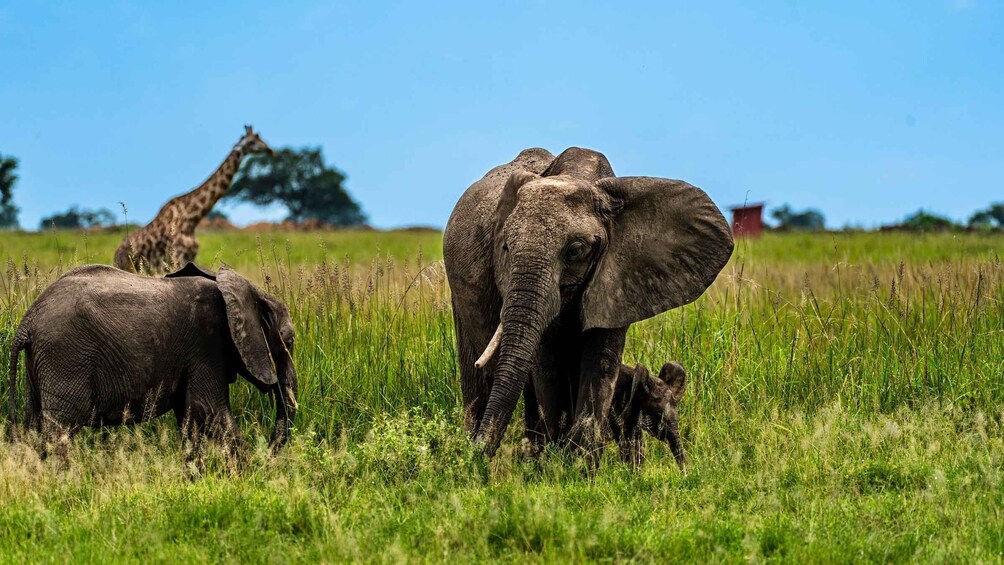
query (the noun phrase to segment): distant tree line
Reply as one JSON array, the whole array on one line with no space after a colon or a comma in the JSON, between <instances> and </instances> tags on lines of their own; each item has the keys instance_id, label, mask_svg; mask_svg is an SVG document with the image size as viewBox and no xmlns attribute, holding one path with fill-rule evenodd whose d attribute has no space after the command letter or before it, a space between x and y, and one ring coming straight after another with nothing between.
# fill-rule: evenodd
<instances>
[{"instance_id":1,"label":"distant tree line","mask_svg":"<svg viewBox=\"0 0 1004 565\"><path fill-rule=\"evenodd\" d=\"M970 218L968 224L971 227L981 229L1004 229L1004 202L992 204L989 208L975 212Z\"/></svg>"},{"instance_id":2,"label":"distant tree line","mask_svg":"<svg viewBox=\"0 0 1004 565\"><path fill-rule=\"evenodd\" d=\"M54 214L44 218L40 222L40 229L87 229L111 226L115 224L115 215L105 207L96 210L82 209L75 205L64 212Z\"/></svg>"},{"instance_id":3,"label":"distant tree line","mask_svg":"<svg viewBox=\"0 0 1004 565\"><path fill-rule=\"evenodd\" d=\"M281 148L273 156L255 155L244 162L225 198L244 201L261 206L279 203L288 209L287 221L298 223L309 221L319 224L346 227L364 225L367 218L360 205L344 188L345 174L325 163L321 148ZM73 205L65 211L49 215L41 220L39 229L85 229L115 226L115 216L108 208L88 209ZM18 229L18 209L13 203L13 189L17 179L17 158L0 156L0 229ZM226 215L217 209L208 214L209 219L226 219Z\"/></svg>"},{"instance_id":4,"label":"distant tree line","mask_svg":"<svg viewBox=\"0 0 1004 565\"><path fill-rule=\"evenodd\" d=\"M343 187L346 177L344 173L326 163L319 147L297 149L285 147L270 155L254 155L244 162L225 198L265 206L275 203L282 204L288 211L287 221L298 223L308 221L342 227L363 225L367 219L360 205ZM996 202L985 209L974 212L965 225L922 209L905 217L903 221L881 229L920 231L968 230L979 231L1004 231L1004 202ZM115 215L107 208L87 209L74 205L65 211L42 218L40 229L88 229L115 225ZM19 227L18 218L19 208L13 204L13 189L17 179L18 159L0 154L0 229L15 229ZM825 229L825 216L817 209L796 210L785 204L772 210L769 215L775 223L769 228L786 231L820 231ZM227 219L222 212L213 209L208 218Z\"/></svg>"},{"instance_id":5,"label":"distant tree line","mask_svg":"<svg viewBox=\"0 0 1004 565\"><path fill-rule=\"evenodd\" d=\"M988 208L974 212L965 224L956 222L947 217L921 209L905 218L901 223L881 227L884 230L921 231L959 231L963 230L976 231L1004 231L1004 202L992 203Z\"/></svg>"},{"instance_id":6,"label":"distant tree line","mask_svg":"<svg viewBox=\"0 0 1004 565\"><path fill-rule=\"evenodd\" d=\"M13 188L18 178L15 172L18 165L18 159L11 157L5 157L0 153L0 229L15 229L19 226L17 217L20 210L13 203Z\"/></svg>"},{"instance_id":7,"label":"distant tree line","mask_svg":"<svg viewBox=\"0 0 1004 565\"><path fill-rule=\"evenodd\" d=\"M982 231L1004 231L1004 203L993 203L987 209L975 211L965 224L955 222L949 218L921 209L907 216L900 222L883 226L881 230L892 231L896 230L907 231L944 231L959 230ZM798 211L785 204L771 211L770 216L775 222L770 228L782 231L821 231L825 229L825 217L819 210L811 208Z\"/></svg>"}]
</instances>

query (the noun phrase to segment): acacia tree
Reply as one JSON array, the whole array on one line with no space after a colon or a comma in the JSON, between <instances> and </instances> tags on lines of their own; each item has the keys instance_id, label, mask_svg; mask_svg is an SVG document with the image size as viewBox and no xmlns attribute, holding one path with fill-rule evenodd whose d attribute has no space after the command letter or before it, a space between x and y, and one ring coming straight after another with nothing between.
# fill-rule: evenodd
<instances>
[{"instance_id":1,"label":"acacia tree","mask_svg":"<svg viewBox=\"0 0 1004 565\"><path fill-rule=\"evenodd\" d=\"M970 227L981 229L1004 229L1004 202L992 204L989 208L975 212L970 218L968 223Z\"/></svg>"},{"instance_id":2,"label":"acacia tree","mask_svg":"<svg viewBox=\"0 0 1004 565\"><path fill-rule=\"evenodd\" d=\"M807 209L800 212L792 210L788 203L771 211L771 216L777 223L776 229L787 230L799 230L820 231L825 228L825 219L822 213L815 209Z\"/></svg>"},{"instance_id":3,"label":"acacia tree","mask_svg":"<svg viewBox=\"0 0 1004 565\"><path fill-rule=\"evenodd\" d=\"M0 154L0 229L14 229L18 227L18 217L19 209L13 203L13 188L18 178L15 172L18 165L18 159L11 157L4 157Z\"/></svg>"},{"instance_id":4,"label":"acacia tree","mask_svg":"<svg viewBox=\"0 0 1004 565\"><path fill-rule=\"evenodd\" d=\"M115 225L115 215L105 207L96 210L82 209L75 205L69 208L66 212L53 214L40 220L40 229L87 229Z\"/></svg>"},{"instance_id":5,"label":"acacia tree","mask_svg":"<svg viewBox=\"0 0 1004 565\"><path fill-rule=\"evenodd\" d=\"M346 176L340 171L326 165L320 148L305 148L298 150L283 147L271 155L260 154L250 157L238 172L226 197L239 199L259 205L266 205L276 202L283 204L289 212L287 220L299 223L311 219L338 226L354 226L362 224L367 220L359 205L343 187Z\"/></svg>"},{"instance_id":6,"label":"acacia tree","mask_svg":"<svg viewBox=\"0 0 1004 565\"><path fill-rule=\"evenodd\" d=\"M913 231L945 231L955 229L959 227L956 223L949 218L944 216L929 212L922 208L917 211L907 216L900 225L901 228Z\"/></svg>"}]
</instances>

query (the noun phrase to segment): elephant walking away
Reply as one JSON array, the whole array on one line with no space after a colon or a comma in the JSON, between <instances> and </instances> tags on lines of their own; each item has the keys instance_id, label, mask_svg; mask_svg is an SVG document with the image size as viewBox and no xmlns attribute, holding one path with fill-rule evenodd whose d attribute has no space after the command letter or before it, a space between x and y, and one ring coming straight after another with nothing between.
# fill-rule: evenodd
<instances>
[{"instance_id":1,"label":"elephant walking away","mask_svg":"<svg viewBox=\"0 0 1004 565\"><path fill-rule=\"evenodd\" d=\"M297 376L292 360L294 329L287 307L226 266L217 275L188 264L182 269L159 279L140 276L102 265L81 266L65 274L48 287L28 309L15 333L10 357L10 414L12 427L15 419L14 395L20 351L25 350L25 428L37 430L65 461L70 437L81 428L142 422L171 411L182 428L187 462L198 458L203 433L227 443L234 454L243 453L246 445L234 422L229 403L229 386L239 374L275 398L276 419L270 442L274 451L285 443L296 412Z\"/></svg>"},{"instance_id":2,"label":"elephant walking away","mask_svg":"<svg viewBox=\"0 0 1004 565\"><path fill-rule=\"evenodd\" d=\"M494 168L461 195L444 232L444 260L451 291L459 357L466 429L489 456L497 450L520 397L524 394L527 436L531 441L568 442L590 453L604 444L610 433L607 421L628 327L633 323L694 301L710 286L731 256L733 245L729 224L705 192L683 181L649 177L616 177L605 155L588 149L568 148L556 158L544 149L526 149L510 162Z\"/></svg>"}]
</instances>

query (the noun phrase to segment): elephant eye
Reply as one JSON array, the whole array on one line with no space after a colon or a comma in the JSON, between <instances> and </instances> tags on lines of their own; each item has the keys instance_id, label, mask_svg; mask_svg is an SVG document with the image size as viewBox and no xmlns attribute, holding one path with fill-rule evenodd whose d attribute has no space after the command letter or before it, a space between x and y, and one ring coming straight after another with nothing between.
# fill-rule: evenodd
<instances>
[{"instance_id":1,"label":"elephant eye","mask_svg":"<svg viewBox=\"0 0 1004 565\"><path fill-rule=\"evenodd\" d=\"M570 243L566 248L564 252L564 257L566 261L572 262L581 260L588 256L590 249L584 242L577 240Z\"/></svg>"},{"instance_id":2,"label":"elephant eye","mask_svg":"<svg viewBox=\"0 0 1004 565\"><path fill-rule=\"evenodd\" d=\"M283 342L287 349L291 350L293 349L295 337L292 331L284 331L280 332L280 336Z\"/></svg>"}]
</instances>

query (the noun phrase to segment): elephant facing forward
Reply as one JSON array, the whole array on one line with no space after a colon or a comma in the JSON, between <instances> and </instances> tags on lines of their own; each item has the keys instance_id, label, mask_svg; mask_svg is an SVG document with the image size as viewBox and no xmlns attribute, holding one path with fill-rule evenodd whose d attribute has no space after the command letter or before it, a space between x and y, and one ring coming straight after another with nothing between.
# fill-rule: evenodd
<instances>
[{"instance_id":1,"label":"elephant facing forward","mask_svg":"<svg viewBox=\"0 0 1004 565\"><path fill-rule=\"evenodd\" d=\"M715 279L732 255L733 243L727 220L703 191L682 181L648 177L616 177L605 156L589 149L569 148L556 158L544 149L526 149L512 161L491 170L460 197L444 233L444 259L453 301L466 429L489 455L497 451L521 393L525 400L526 434L531 443L568 442L590 453L604 444L610 433L607 421L628 327L633 323L696 300Z\"/></svg>"},{"instance_id":2,"label":"elephant facing forward","mask_svg":"<svg viewBox=\"0 0 1004 565\"><path fill-rule=\"evenodd\" d=\"M276 420L271 439L273 450L282 446L295 419L297 379L291 356L295 334L287 306L227 267L215 275L189 265L161 279L140 276L101 264L72 269L47 288L29 308L15 333L10 362L10 425L15 421L14 394L20 350L26 351L25 427L41 432L46 442L56 442L56 452L65 459L69 438L82 427L135 423L173 411L187 445L186 460L197 458L203 432L228 443L234 453L243 452L245 443L235 425L229 402L229 387L239 373L262 391L275 396Z\"/></svg>"}]
</instances>

